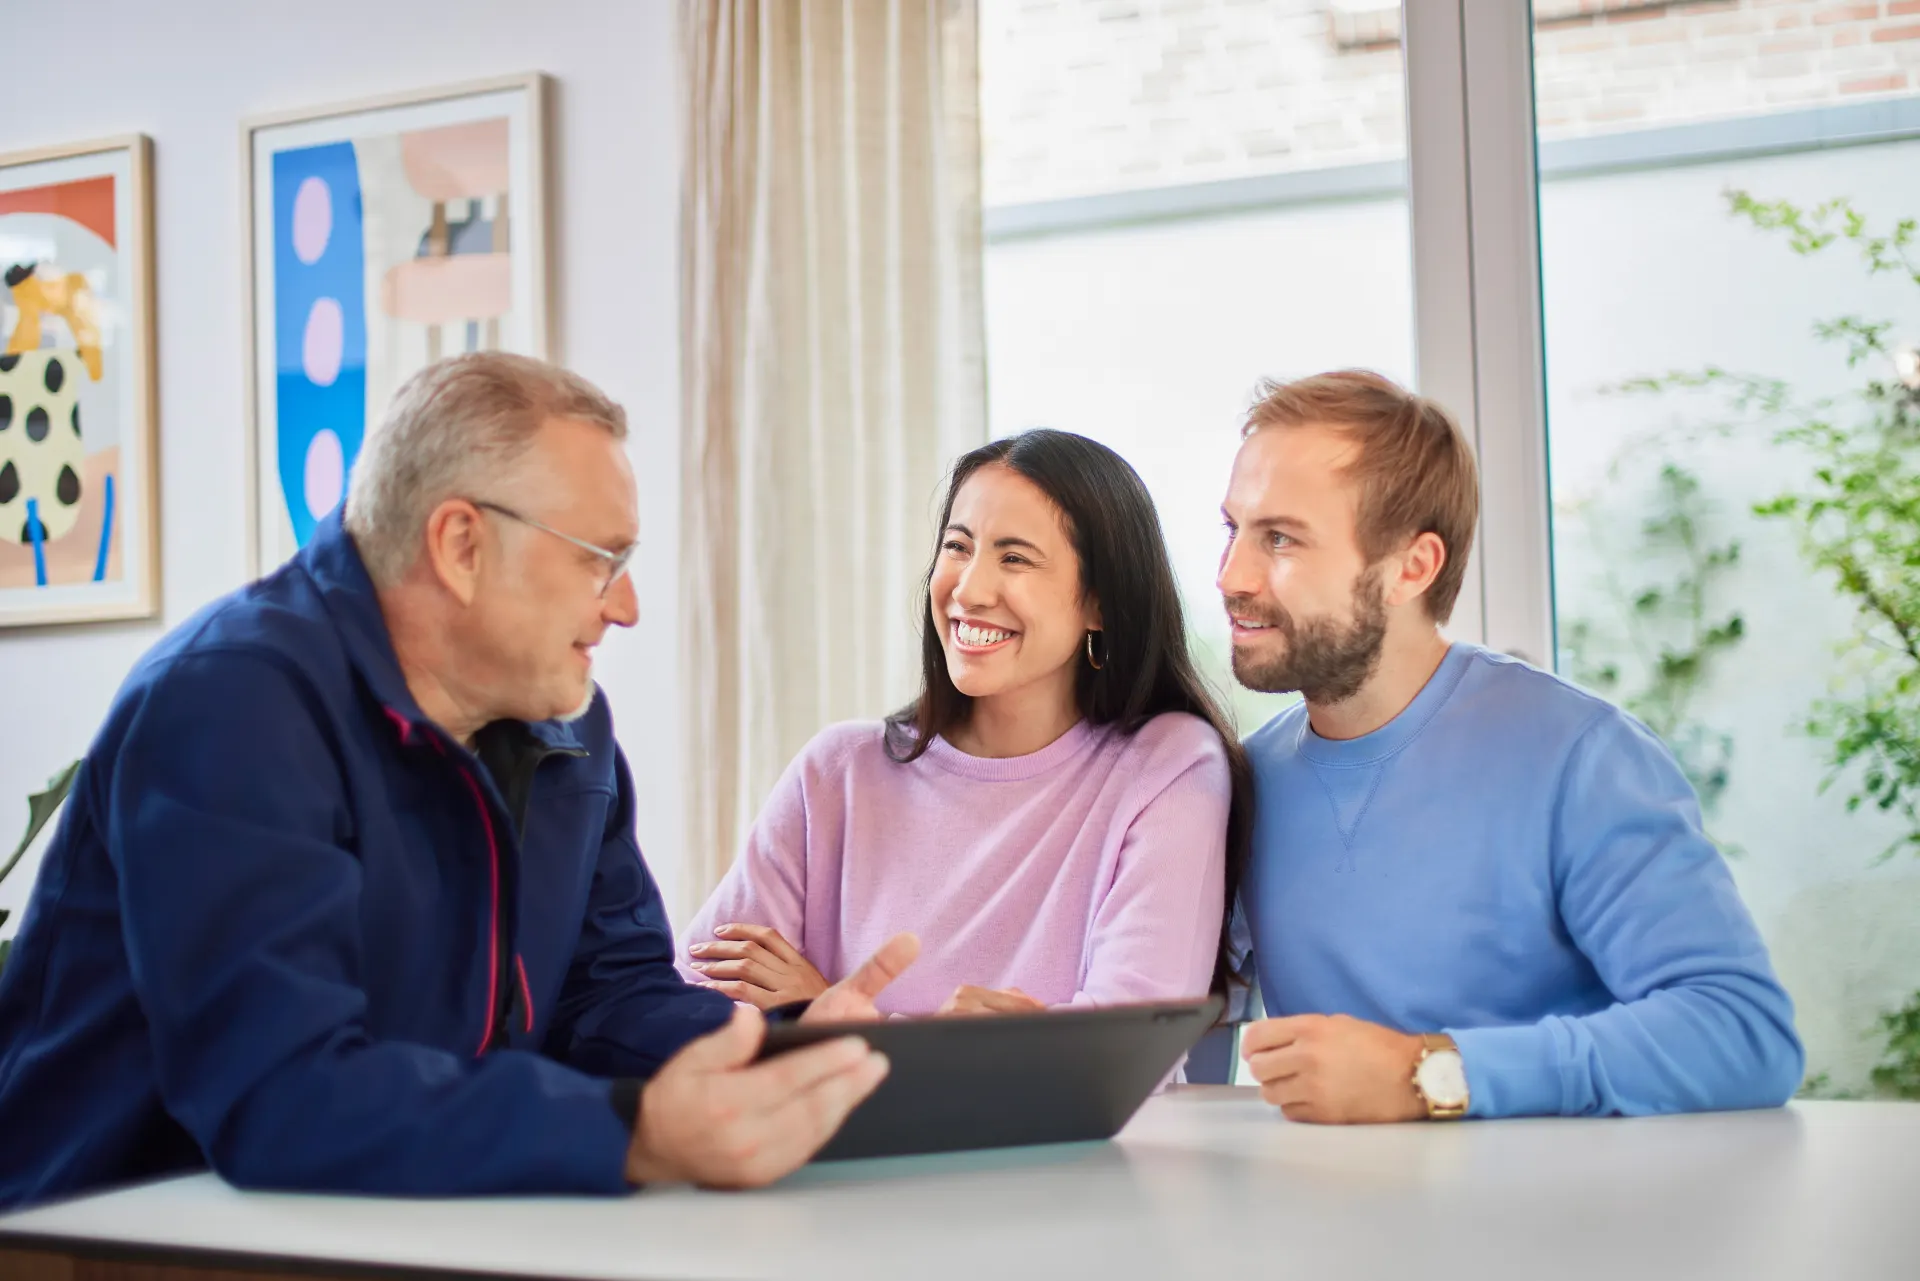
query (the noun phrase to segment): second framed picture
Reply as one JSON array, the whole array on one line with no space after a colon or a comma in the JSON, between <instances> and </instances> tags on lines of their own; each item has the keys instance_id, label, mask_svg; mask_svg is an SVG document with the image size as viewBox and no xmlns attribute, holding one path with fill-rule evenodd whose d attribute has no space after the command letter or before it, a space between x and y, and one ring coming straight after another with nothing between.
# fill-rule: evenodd
<instances>
[{"instance_id":1,"label":"second framed picture","mask_svg":"<svg viewBox=\"0 0 1920 1281\"><path fill-rule=\"evenodd\" d=\"M353 463L401 382L430 362L461 352L492 349L547 356L545 77L529 75L259 118L244 125L251 343L248 396L252 489L252 560L255 573L267 573L294 554L342 500Z\"/></svg>"}]
</instances>

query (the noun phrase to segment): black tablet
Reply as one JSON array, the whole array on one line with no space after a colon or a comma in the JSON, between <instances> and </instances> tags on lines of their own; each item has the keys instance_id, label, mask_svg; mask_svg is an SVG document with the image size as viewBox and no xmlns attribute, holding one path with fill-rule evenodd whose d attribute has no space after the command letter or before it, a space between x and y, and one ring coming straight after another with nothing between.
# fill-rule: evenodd
<instances>
[{"instance_id":1,"label":"black tablet","mask_svg":"<svg viewBox=\"0 0 1920 1281\"><path fill-rule=\"evenodd\" d=\"M858 1035L890 1059L890 1073L815 1159L832 1160L1111 1138L1220 1016L1223 999L1216 995L1205 1000L1003 1015L899 1019L867 1023L779 1024L769 1027L761 1059L848 1034Z\"/></svg>"}]
</instances>

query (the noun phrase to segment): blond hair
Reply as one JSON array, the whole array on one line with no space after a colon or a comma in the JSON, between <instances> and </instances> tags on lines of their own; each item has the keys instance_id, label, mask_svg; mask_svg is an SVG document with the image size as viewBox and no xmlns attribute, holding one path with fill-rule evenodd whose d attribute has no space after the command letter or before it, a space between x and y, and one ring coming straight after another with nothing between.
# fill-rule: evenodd
<instances>
[{"instance_id":1,"label":"blond hair","mask_svg":"<svg viewBox=\"0 0 1920 1281\"><path fill-rule=\"evenodd\" d=\"M1337 430L1358 444L1358 455L1343 471L1358 487L1357 538L1369 565L1398 550L1419 534L1434 533L1445 547L1445 562L1423 598L1427 615L1437 623L1446 623L1460 594L1479 513L1477 467L1471 450L1455 419L1442 407L1369 370L1344 370L1287 382L1263 381L1244 423L1243 438L1264 429L1324 426Z\"/></svg>"}]
</instances>

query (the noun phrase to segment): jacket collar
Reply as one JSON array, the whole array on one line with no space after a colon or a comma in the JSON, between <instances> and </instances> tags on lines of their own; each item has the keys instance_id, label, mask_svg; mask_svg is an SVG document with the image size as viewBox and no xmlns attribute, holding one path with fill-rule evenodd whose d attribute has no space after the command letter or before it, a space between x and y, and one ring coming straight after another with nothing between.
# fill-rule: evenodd
<instances>
[{"instance_id":1,"label":"jacket collar","mask_svg":"<svg viewBox=\"0 0 1920 1281\"><path fill-rule=\"evenodd\" d=\"M293 560L315 584L328 614L340 636L350 662L406 743L431 723L406 684L371 578L352 538L343 527L340 508L319 523L311 540ZM571 726L559 721L524 723L527 731L547 747L565 752L583 750Z\"/></svg>"}]
</instances>

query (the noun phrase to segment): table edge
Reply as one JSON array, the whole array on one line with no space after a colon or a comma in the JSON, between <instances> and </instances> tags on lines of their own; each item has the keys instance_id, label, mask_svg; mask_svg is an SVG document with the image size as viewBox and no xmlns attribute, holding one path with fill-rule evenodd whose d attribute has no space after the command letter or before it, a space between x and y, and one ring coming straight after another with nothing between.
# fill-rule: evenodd
<instances>
[{"instance_id":1,"label":"table edge","mask_svg":"<svg viewBox=\"0 0 1920 1281\"><path fill-rule=\"evenodd\" d=\"M267 1272L280 1275L338 1278L401 1278L405 1281L606 1281L600 1278L558 1272L486 1271L431 1265L394 1263L354 1259L125 1241L0 1228L0 1258L9 1251L50 1254L79 1260L221 1270Z\"/></svg>"}]
</instances>

